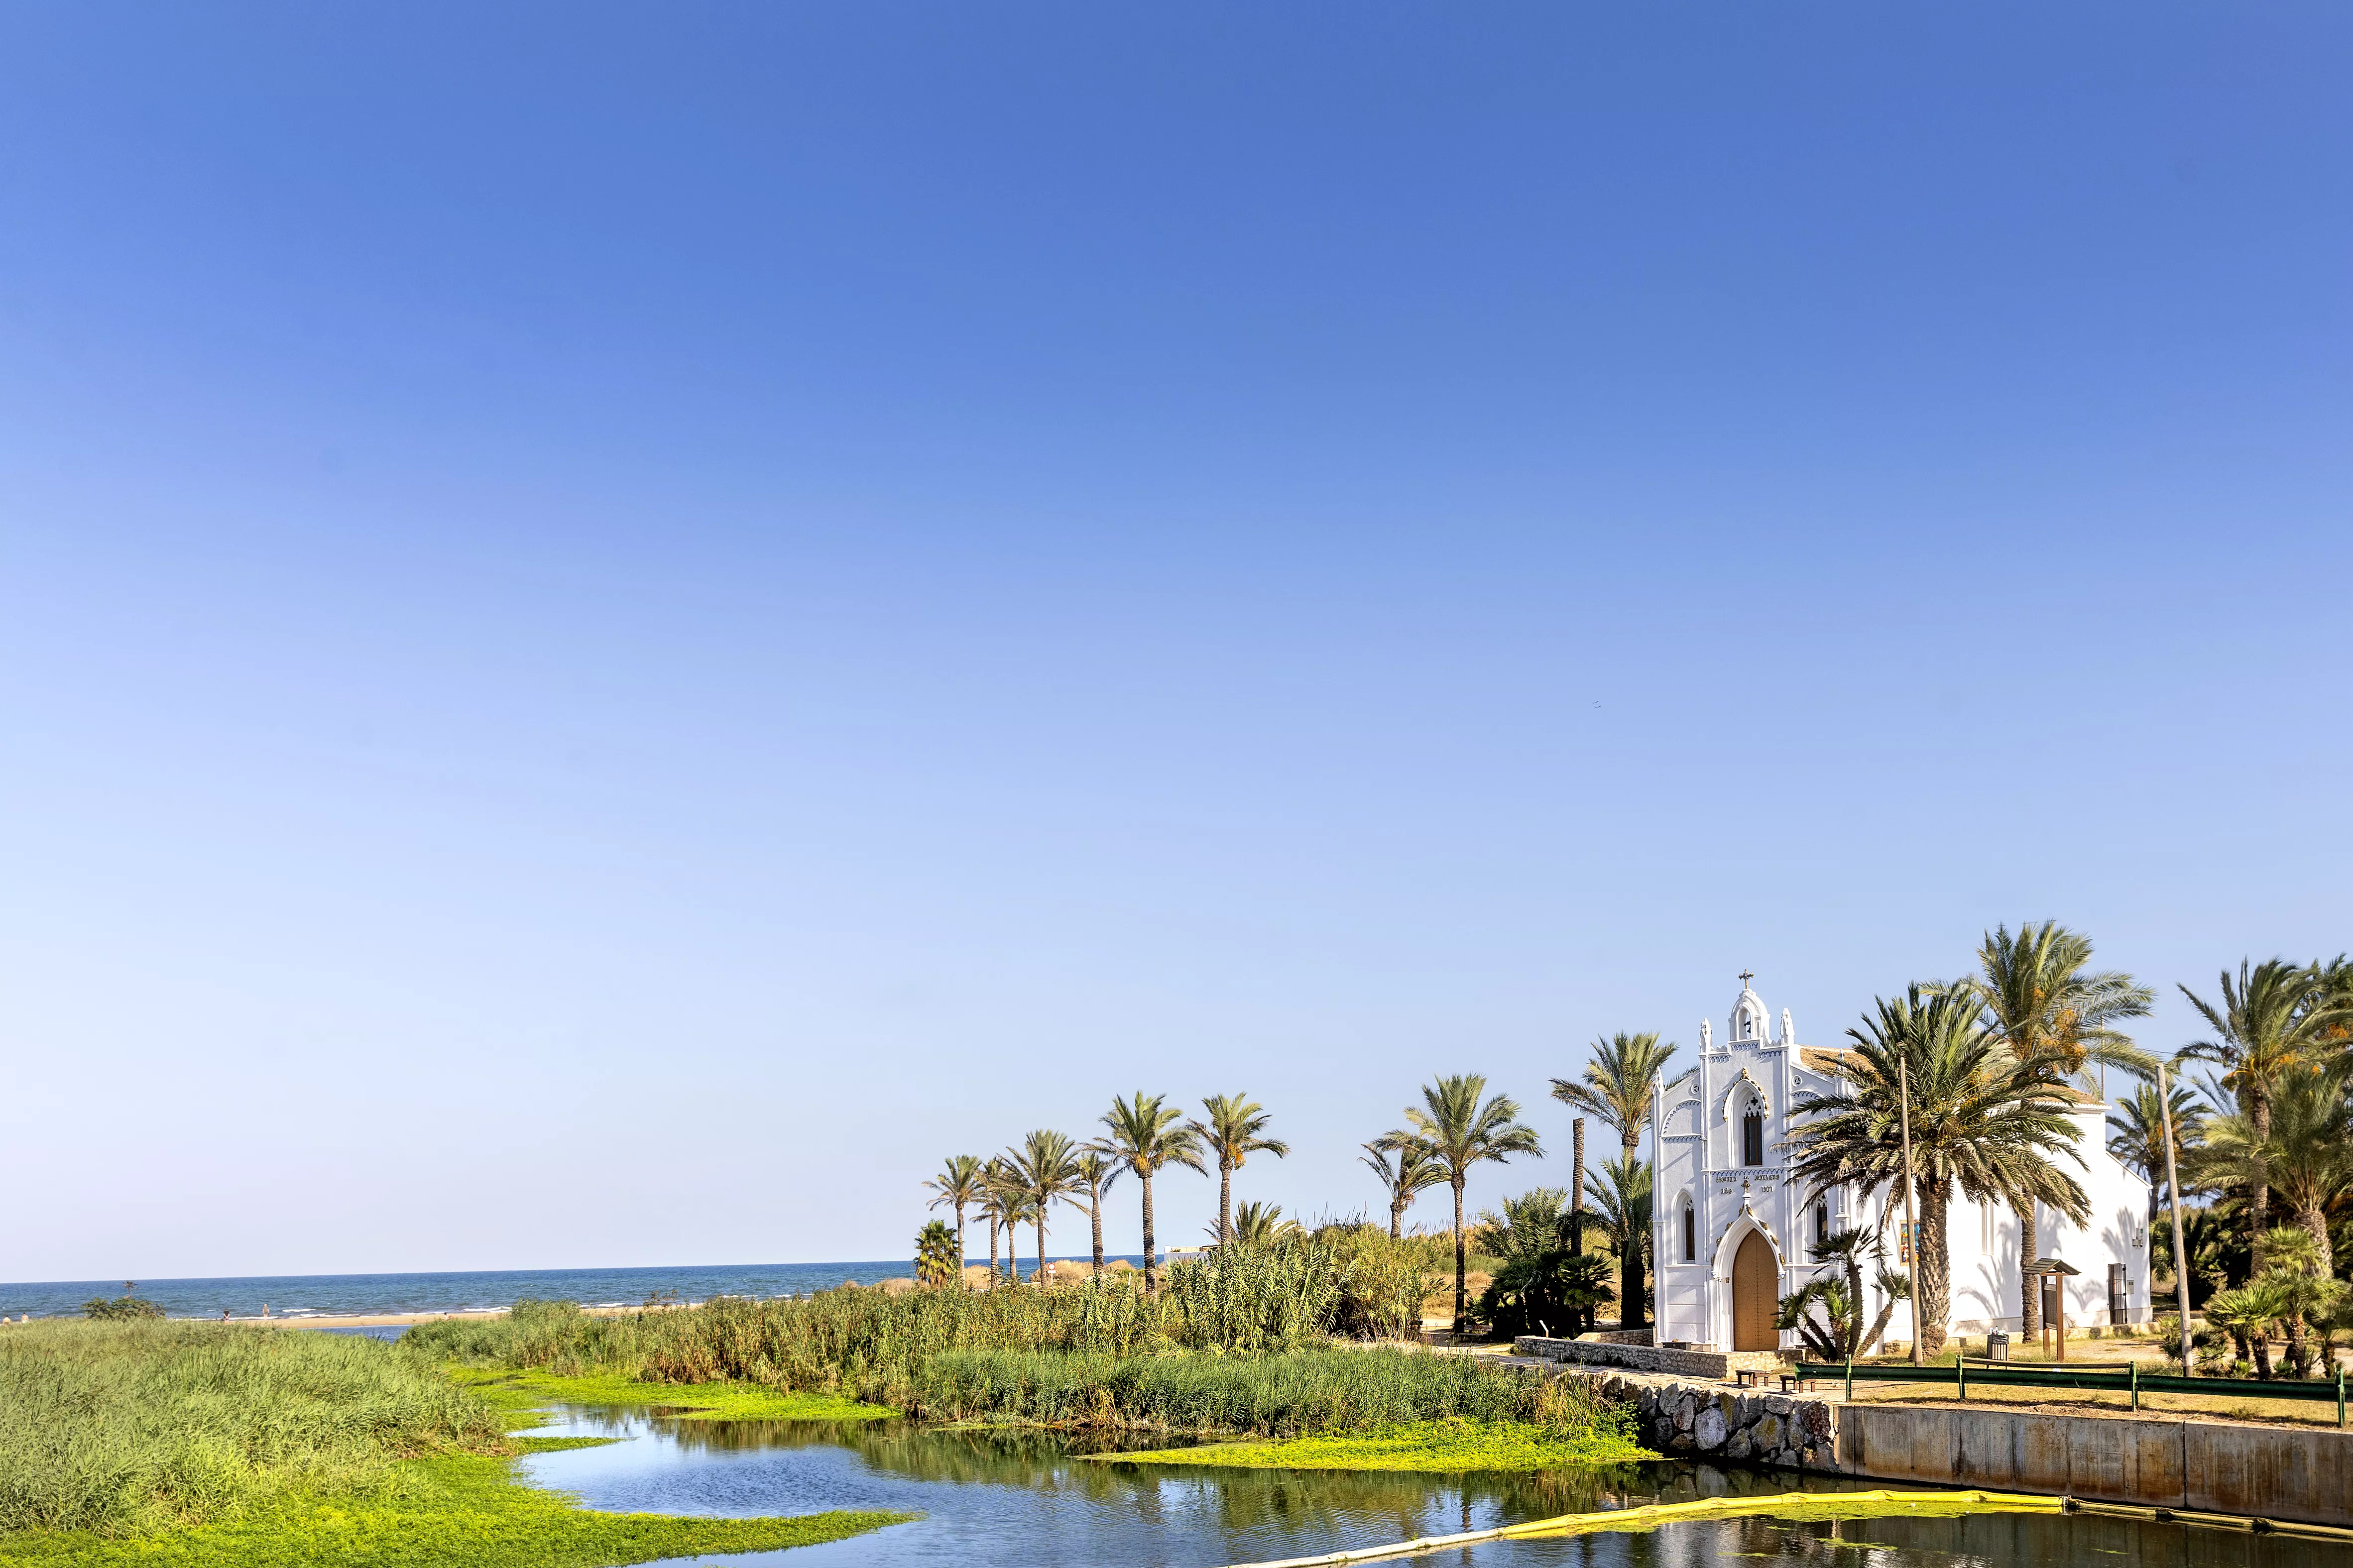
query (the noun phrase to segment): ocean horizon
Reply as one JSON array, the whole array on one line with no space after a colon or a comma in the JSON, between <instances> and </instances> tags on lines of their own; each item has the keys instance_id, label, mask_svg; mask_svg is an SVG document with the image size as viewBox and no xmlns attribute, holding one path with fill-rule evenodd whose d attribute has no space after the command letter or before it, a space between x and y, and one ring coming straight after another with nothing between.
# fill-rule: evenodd
<instances>
[{"instance_id":1,"label":"ocean horizon","mask_svg":"<svg viewBox=\"0 0 2353 1568\"><path fill-rule=\"evenodd\" d=\"M623 1307L662 1301L697 1302L722 1295L771 1299L913 1275L911 1258L845 1262L141 1279L132 1293L159 1306L171 1318L300 1318L494 1310L525 1299L571 1300L584 1306ZM129 1281L118 1279L0 1283L0 1317L76 1317L92 1297L119 1297ZM1056 1255L1051 1261L1089 1261L1091 1255ZM1037 1265L1024 1254L1024 1272ZM1124 1260L1141 1268L1137 1254Z\"/></svg>"}]
</instances>

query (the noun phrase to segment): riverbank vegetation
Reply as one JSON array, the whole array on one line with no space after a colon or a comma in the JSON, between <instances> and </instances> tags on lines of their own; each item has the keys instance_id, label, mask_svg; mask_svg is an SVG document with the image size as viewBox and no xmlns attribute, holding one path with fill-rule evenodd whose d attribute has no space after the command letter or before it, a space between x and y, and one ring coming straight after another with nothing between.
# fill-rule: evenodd
<instances>
[{"instance_id":1,"label":"riverbank vegetation","mask_svg":"<svg viewBox=\"0 0 2353 1568\"><path fill-rule=\"evenodd\" d=\"M1282 1438L1396 1428L1442 1420L1541 1425L1556 1438L1611 1433L1614 1415L1574 1384L1391 1345L1348 1343L1348 1330L1398 1324L1447 1259L1445 1242L1341 1226L1260 1247L1240 1244L1169 1267L1155 1294L1137 1276L1109 1274L1061 1288L926 1289L898 1294L850 1287L793 1301L717 1300L691 1309L596 1318L563 1303L522 1303L509 1318L419 1324L403 1342L470 1369L459 1375L551 1394L568 1386L635 1391L635 1404L697 1404L733 1388L888 1406L927 1420Z\"/></svg>"},{"instance_id":2,"label":"riverbank vegetation","mask_svg":"<svg viewBox=\"0 0 2353 1568\"><path fill-rule=\"evenodd\" d=\"M593 1317L565 1303L522 1302L506 1318L420 1323L402 1342L430 1355L480 1368L617 1376L655 1384L749 1384L788 1392L829 1394L903 1408L921 1403L930 1361L947 1352L1075 1353L1123 1357L1201 1352L1241 1357L1280 1355L1344 1338L1401 1338L1418 1320L1424 1287L1444 1259L1444 1242L1418 1237L1393 1241L1371 1227L1336 1226L1262 1247L1240 1247L1169 1265L1155 1293L1135 1277L1109 1272L1067 1287L995 1289L925 1289L900 1294L846 1288L803 1300L756 1301L723 1298L693 1309Z\"/></svg>"},{"instance_id":3,"label":"riverbank vegetation","mask_svg":"<svg viewBox=\"0 0 2353 1568\"><path fill-rule=\"evenodd\" d=\"M536 1418L501 1409L444 1376L433 1363L373 1341L207 1323L127 1320L19 1324L0 1334L0 1565L161 1568L306 1568L321 1563L406 1568L489 1568L525 1562L554 1568L635 1563L696 1553L768 1550L841 1537L897 1521L898 1515L836 1513L800 1519L725 1521L592 1512L514 1479L509 1426Z\"/></svg>"},{"instance_id":4,"label":"riverbank vegetation","mask_svg":"<svg viewBox=\"0 0 2353 1568\"><path fill-rule=\"evenodd\" d=\"M1640 1446L1617 1421L1562 1427L1525 1422L1484 1422L1454 1418L1271 1441L1215 1443L1180 1448L1089 1456L1094 1461L1222 1468L1436 1472L1523 1471L1633 1462L1659 1458Z\"/></svg>"}]
</instances>

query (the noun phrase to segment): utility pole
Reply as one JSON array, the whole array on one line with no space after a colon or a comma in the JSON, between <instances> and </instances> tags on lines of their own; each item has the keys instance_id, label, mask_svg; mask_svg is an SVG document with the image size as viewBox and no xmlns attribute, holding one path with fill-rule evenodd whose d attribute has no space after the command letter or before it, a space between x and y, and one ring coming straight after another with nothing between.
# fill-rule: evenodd
<instances>
[{"instance_id":1,"label":"utility pole","mask_svg":"<svg viewBox=\"0 0 2353 1568\"><path fill-rule=\"evenodd\" d=\"M1573 1259L1582 1259L1584 1253L1585 1117L1573 1118L1573 1186L1571 1194L1570 1230L1570 1251ZM1589 1332L1594 1327L1594 1309L1588 1307L1578 1310L1585 1330ZM1621 1328L1626 1308L1620 1303Z\"/></svg>"},{"instance_id":2,"label":"utility pole","mask_svg":"<svg viewBox=\"0 0 2353 1568\"><path fill-rule=\"evenodd\" d=\"M1671 1256L1670 1240L1665 1228L1671 1222L1659 1194L1663 1115L1663 1073L1653 1072L1651 1126L1651 1133L1652 1224L1653 1227L1652 1269L1653 1287L1651 1311L1653 1345L1662 1344L1669 1336L1663 1321L1664 1269Z\"/></svg>"},{"instance_id":3,"label":"utility pole","mask_svg":"<svg viewBox=\"0 0 2353 1568\"><path fill-rule=\"evenodd\" d=\"M1923 1247L1915 1219L1914 1168L1908 1122L1908 1064L1899 1057L1899 1108L1904 1170L1906 1251L1909 1263L1907 1277L1910 1286L1911 1357L1914 1366L1925 1366L1925 1354L1922 1343L1921 1294L1919 1281Z\"/></svg>"},{"instance_id":4,"label":"utility pole","mask_svg":"<svg viewBox=\"0 0 2353 1568\"><path fill-rule=\"evenodd\" d=\"M2170 1115L2167 1069L2161 1063L2158 1069L2158 1082L2166 1158L2166 1170L2170 1204L2178 1309L2179 1317L2184 1376L2194 1375L2189 1313L2190 1306L2187 1279L2188 1270L2176 1161L2174 1132Z\"/></svg>"}]
</instances>

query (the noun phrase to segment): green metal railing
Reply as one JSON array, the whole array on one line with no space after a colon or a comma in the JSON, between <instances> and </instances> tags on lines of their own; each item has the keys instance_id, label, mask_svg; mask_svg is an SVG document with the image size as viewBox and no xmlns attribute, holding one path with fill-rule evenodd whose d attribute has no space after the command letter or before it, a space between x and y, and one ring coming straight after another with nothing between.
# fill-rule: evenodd
<instances>
[{"instance_id":1,"label":"green metal railing","mask_svg":"<svg viewBox=\"0 0 2353 1568\"><path fill-rule=\"evenodd\" d=\"M2348 1426L2348 1384L2345 1368L2337 1367L2333 1381L2274 1381L2184 1376L2143 1373L2136 1363L2115 1370L1962 1361L1953 1365L1919 1366L1863 1363L1798 1363L1796 1376L1810 1380L1842 1380L1850 1400L1857 1381L1898 1384L1921 1384L1956 1387L1959 1398L1966 1401L1969 1384L2126 1393L2137 1411L2143 1393L2335 1402L2339 1427Z\"/></svg>"}]
</instances>

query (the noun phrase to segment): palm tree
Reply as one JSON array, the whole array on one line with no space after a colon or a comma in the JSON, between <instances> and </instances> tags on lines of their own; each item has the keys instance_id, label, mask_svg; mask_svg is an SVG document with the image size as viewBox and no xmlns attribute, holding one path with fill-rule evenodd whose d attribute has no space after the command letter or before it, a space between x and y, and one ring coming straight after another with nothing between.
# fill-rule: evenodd
<instances>
[{"instance_id":1,"label":"palm tree","mask_svg":"<svg viewBox=\"0 0 2353 1568\"><path fill-rule=\"evenodd\" d=\"M959 1275L965 1257L965 1213L967 1206L977 1203L983 1194L982 1160L970 1154L947 1157L939 1174L922 1184L937 1194L926 1206L932 1209L952 1207L955 1218L955 1240Z\"/></svg>"},{"instance_id":2,"label":"palm tree","mask_svg":"<svg viewBox=\"0 0 2353 1568\"><path fill-rule=\"evenodd\" d=\"M1446 1183L1445 1171L1427 1146L1407 1132L1394 1131L1361 1145L1367 1152L1359 1161L1377 1173L1388 1194L1390 1239L1400 1240L1402 1217L1420 1191Z\"/></svg>"},{"instance_id":3,"label":"palm tree","mask_svg":"<svg viewBox=\"0 0 2353 1568\"><path fill-rule=\"evenodd\" d=\"M1136 1175L1141 1191L1143 1241L1146 1290L1155 1290L1158 1282L1152 1179L1155 1173L1169 1165L1185 1166L1205 1175L1198 1138L1189 1126L1176 1125L1182 1110L1164 1105L1165 1096L1148 1096L1139 1089L1127 1101L1115 1098L1110 1111L1101 1119L1110 1134L1103 1142L1108 1153Z\"/></svg>"},{"instance_id":4,"label":"palm tree","mask_svg":"<svg viewBox=\"0 0 2353 1568\"><path fill-rule=\"evenodd\" d=\"M2106 1147L2111 1155L2141 1176L2149 1187L2149 1217L2153 1224L2159 1215L2167 1166L2164 1135L2166 1110L2169 1109L2178 1152L2191 1151L2202 1141L2208 1115L2205 1105L2189 1089L2177 1083L2169 1086L2162 1106L2154 1084L2143 1084L2107 1118L2109 1131Z\"/></svg>"},{"instance_id":5,"label":"palm tree","mask_svg":"<svg viewBox=\"0 0 2353 1568\"><path fill-rule=\"evenodd\" d=\"M1840 1329L1844 1356L1861 1357L1869 1353L1890 1321L1897 1301L1909 1299L1909 1281L1885 1268L1883 1237L1872 1230L1850 1229L1823 1238L1809 1248L1814 1263L1839 1265L1844 1277L1844 1289L1841 1293L1851 1315ZM1879 1264L1876 1279L1883 1297L1877 1319L1866 1333L1862 1327L1863 1258L1867 1253Z\"/></svg>"},{"instance_id":6,"label":"palm tree","mask_svg":"<svg viewBox=\"0 0 2353 1568\"><path fill-rule=\"evenodd\" d=\"M1617 1131L1627 1159L1638 1152L1641 1128L1652 1112L1653 1086L1678 1048L1674 1043L1662 1044L1656 1032L1620 1033L1606 1040L1597 1039L1592 1046L1593 1059L1583 1068L1582 1081L1552 1079L1551 1096L1574 1109L1596 1116Z\"/></svg>"},{"instance_id":7,"label":"palm tree","mask_svg":"<svg viewBox=\"0 0 2353 1568\"><path fill-rule=\"evenodd\" d=\"M1979 973L1957 984L1974 992L1989 1012L2016 1071L2063 1085L2091 1067L2117 1067L2144 1076L2154 1071L2155 1063L2116 1026L2123 1019L2147 1016L2155 994L2123 973L2090 971L2093 945L2089 938L2051 921L2024 922L2014 936L2004 925L1983 936L1978 953ZM2024 1194L2012 1203L2020 1219L2021 1332L2030 1337L2039 1331L2040 1300L2037 1277L2027 1272L2040 1256L2033 1198Z\"/></svg>"},{"instance_id":8,"label":"palm tree","mask_svg":"<svg viewBox=\"0 0 2353 1568\"><path fill-rule=\"evenodd\" d=\"M1006 1158L1037 1234L1037 1258L1041 1279L1045 1266L1047 1219L1051 1202L1072 1192L1077 1181L1075 1147L1067 1134L1049 1130L1032 1130L1018 1148L1007 1150Z\"/></svg>"},{"instance_id":9,"label":"palm tree","mask_svg":"<svg viewBox=\"0 0 2353 1568\"><path fill-rule=\"evenodd\" d=\"M1294 1221L1283 1220L1281 1205L1245 1202L1239 1208L1233 1219L1231 1241L1238 1246L1261 1248L1303 1234L1303 1228Z\"/></svg>"},{"instance_id":10,"label":"palm tree","mask_svg":"<svg viewBox=\"0 0 2353 1568\"><path fill-rule=\"evenodd\" d=\"M1499 1093L1481 1102L1486 1081L1482 1074L1442 1076L1422 1089L1423 1105L1404 1110L1412 1132L1443 1168L1453 1196L1453 1234L1455 1251L1454 1330L1461 1331L1467 1309L1467 1258L1463 1191L1471 1166L1486 1162L1504 1163L1514 1153L1542 1156L1538 1133L1518 1121L1519 1106L1507 1095Z\"/></svg>"},{"instance_id":11,"label":"palm tree","mask_svg":"<svg viewBox=\"0 0 2353 1568\"><path fill-rule=\"evenodd\" d=\"M1005 1162L992 1157L981 1168L981 1214L988 1222L988 1289L997 1289L997 1227L1005 1227L1005 1232L1012 1235L1012 1186L1005 1176ZM1021 1269L1014 1269L1014 1277L1021 1277Z\"/></svg>"},{"instance_id":12,"label":"palm tree","mask_svg":"<svg viewBox=\"0 0 2353 1568\"><path fill-rule=\"evenodd\" d=\"M1104 1268L1101 1201L1124 1167L1102 1142L1092 1142L1080 1147L1073 1163L1074 1185L1063 1201L1086 1208L1090 1217L1092 1268L1098 1275Z\"/></svg>"},{"instance_id":13,"label":"palm tree","mask_svg":"<svg viewBox=\"0 0 2353 1568\"><path fill-rule=\"evenodd\" d=\"M1956 1188L1977 1202L2036 1200L2058 1208L2080 1224L2089 1217L2089 1201L2082 1187L2051 1162L2062 1152L2082 1163L2068 1091L2047 1079L2013 1070L1999 1034L1972 990L1914 986L1894 1003L1881 998L1862 1026L1846 1031L1854 1047L1840 1072L1847 1085L1831 1095L1800 1094L1792 1110L1803 1121L1791 1140L1803 1152L1791 1169L1792 1179L1810 1184L1810 1198L1852 1183L1869 1190L1902 1181L1901 1079L1908 1077L1910 1141L1920 1233L1913 1268L1915 1335L1927 1354L1942 1352L1950 1300L1947 1214Z\"/></svg>"},{"instance_id":14,"label":"palm tree","mask_svg":"<svg viewBox=\"0 0 2353 1568\"><path fill-rule=\"evenodd\" d=\"M1645 1315L1645 1261L1654 1244L1652 1226L1653 1181L1651 1166L1626 1153L1602 1163L1599 1172L1587 1176L1587 1190L1591 1210L1620 1258L1620 1329L1641 1328Z\"/></svg>"},{"instance_id":15,"label":"palm tree","mask_svg":"<svg viewBox=\"0 0 2353 1568\"><path fill-rule=\"evenodd\" d=\"M997 1279L997 1227L1002 1226L1005 1237L1008 1276L1017 1284L1020 1278L1018 1264L1018 1225L1028 1216L1028 1203L1015 1173L1001 1156L992 1158L984 1168L984 1211L992 1218L992 1232L990 1266L992 1287Z\"/></svg>"},{"instance_id":16,"label":"palm tree","mask_svg":"<svg viewBox=\"0 0 2353 1568\"><path fill-rule=\"evenodd\" d=\"M2325 1279L2334 1271L2327 1215L2353 1188L2353 1124L2337 1074L2300 1068L2284 1074L2273 1087L2269 1134L2259 1137L2249 1113L2221 1117L2210 1123L2202 1166L2221 1180L2263 1184L2284 1202L2296 1226L2310 1239L2316 1274ZM2263 1239L2263 1262L2270 1263L2282 1229L2274 1226Z\"/></svg>"},{"instance_id":17,"label":"palm tree","mask_svg":"<svg viewBox=\"0 0 2353 1568\"><path fill-rule=\"evenodd\" d=\"M1216 1158L1220 1174L1219 1235L1221 1245L1231 1241L1231 1179L1233 1171L1245 1163L1248 1153L1265 1151L1279 1158L1287 1156L1288 1145L1282 1141L1260 1137L1270 1120L1260 1106L1239 1092L1231 1096L1215 1095L1204 1097L1203 1116L1187 1122L1187 1128Z\"/></svg>"},{"instance_id":18,"label":"palm tree","mask_svg":"<svg viewBox=\"0 0 2353 1568\"><path fill-rule=\"evenodd\" d=\"M2266 1238L2265 1254L2273 1262L2262 1278L2281 1290L2284 1308L2279 1318L2288 1331L2292 1373L2299 1379L2310 1374L2312 1357L2306 1327L2316 1322L2327 1329L2334 1310L2347 1293L2344 1284L2329 1277L2325 1243L2316 1244L2308 1231L2294 1226L2274 1226ZM2324 1366L2328 1365L2334 1354L2324 1337Z\"/></svg>"},{"instance_id":19,"label":"palm tree","mask_svg":"<svg viewBox=\"0 0 2353 1568\"><path fill-rule=\"evenodd\" d=\"M2204 1309L2207 1322L2251 1348L2258 1378L2268 1381L2274 1376L2268 1344L2274 1326L2295 1307L2294 1293L2282 1278L2265 1276L2236 1289L2220 1291L2209 1298Z\"/></svg>"},{"instance_id":20,"label":"palm tree","mask_svg":"<svg viewBox=\"0 0 2353 1568\"><path fill-rule=\"evenodd\" d=\"M2271 1137L2272 1106L2276 1086L2289 1072L2311 1064L2335 1044L2334 1031L2348 1016L2346 1004L2333 992L2321 971L2275 958L2256 965L2243 960L2235 985L2228 970L2220 974L2221 1004L2213 1006L2182 985L2181 992L2212 1028L2212 1037L2190 1043L2181 1056L2213 1062L2225 1068L2221 1082L2239 1098L2253 1145L2258 1150ZM2261 1239L2268 1226L2268 1184L2259 1163L2245 1174L2245 1205L2258 1273L2262 1268Z\"/></svg>"},{"instance_id":21,"label":"palm tree","mask_svg":"<svg viewBox=\"0 0 2353 1568\"><path fill-rule=\"evenodd\" d=\"M944 1286L955 1280L961 1268L961 1260L955 1234L938 1219L926 1221L917 1237L914 1267L917 1283L928 1286Z\"/></svg>"}]
</instances>

